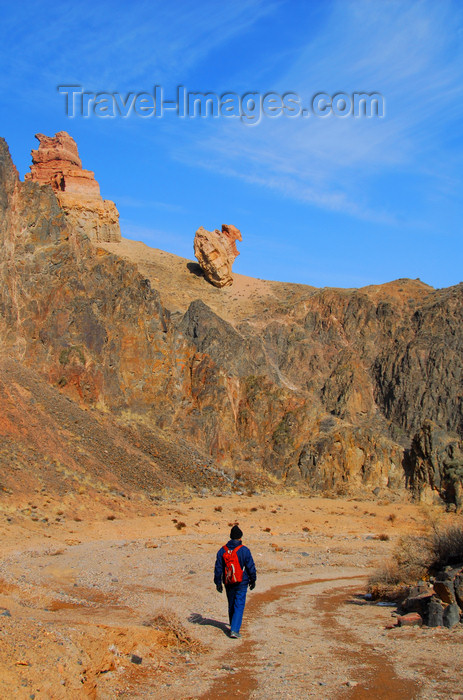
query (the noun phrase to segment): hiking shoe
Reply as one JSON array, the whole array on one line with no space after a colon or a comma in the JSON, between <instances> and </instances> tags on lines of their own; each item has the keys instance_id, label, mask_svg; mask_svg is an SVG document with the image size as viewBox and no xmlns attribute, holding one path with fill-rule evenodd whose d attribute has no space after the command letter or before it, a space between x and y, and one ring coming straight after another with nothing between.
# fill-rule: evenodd
<instances>
[{"instance_id":1,"label":"hiking shoe","mask_svg":"<svg viewBox=\"0 0 463 700\"><path fill-rule=\"evenodd\" d=\"M241 636L238 632L232 631L230 633L230 638L237 639L241 638Z\"/></svg>"}]
</instances>

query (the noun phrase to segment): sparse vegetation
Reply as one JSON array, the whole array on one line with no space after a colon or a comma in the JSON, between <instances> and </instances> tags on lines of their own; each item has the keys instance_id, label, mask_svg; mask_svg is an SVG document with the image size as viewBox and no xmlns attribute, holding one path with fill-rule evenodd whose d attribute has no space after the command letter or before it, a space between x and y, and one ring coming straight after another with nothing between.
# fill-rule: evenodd
<instances>
[{"instance_id":1,"label":"sparse vegetation","mask_svg":"<svg viewBox=\"0 0 463 700\"><path fill-rule=\"evenodd\" d=\"M177 530L181 530L186 527L186 523L181 521L179 522L177 522L175 526Z\"/></svg>"},{"instance_id":2,"label":"sparse vegetation","mask_svg":"<svg viewBox=\"0 0 463 700\"><path fill-rule=\"evenodd\" d=\"M385 563L382 568L375 572L369 579L368 590L374 598L381 599L398 600L405 595L408 587L421 581L429 579L430 575L448 565L460 564L463 560L463 525L459 524L446 528L437 527L421 535L407 536L401 538L392 556L392 560Z\"/></svg>"},{"instance_id":3,"label":"sparse vegetation","mask_svg":"<svg viewBox=\"0 0 463 700\"><path fill-rule=\"evenodd\" d=\"M203 644L189 635L183 626L178 617L173 611L165 610L157 614L154 618L147 620L143 623L144 626L151 627L163 634L163 643L165 647L180 647L185 650L200 652L207 650Z\"/></svg>"},{"instance_id":4,"label":"sparse vegetation","mask_svg":"<svg viewBox=\"0 0 463 700\"><path fill-rule=\"evenodd\" d=\"M463 525L456 525L443 530L437 530L432 534L430 547L432 558L430 568L433 570L441 568L448 565L460 564L463 560Z\"/></svg>"}]
</instances>

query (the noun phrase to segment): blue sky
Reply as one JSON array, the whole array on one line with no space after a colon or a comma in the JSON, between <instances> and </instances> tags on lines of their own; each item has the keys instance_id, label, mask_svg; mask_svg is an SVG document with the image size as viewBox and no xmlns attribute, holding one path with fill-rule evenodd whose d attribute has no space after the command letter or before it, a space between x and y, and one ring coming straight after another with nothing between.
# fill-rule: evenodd
<instances>
[{"instance_id":1,"label":"blue sky","mask_svg":"<svg viewBox=\"0 0 463 700\"><path fill-rule=\"evenodd\" d=\"M240 227L243 237L234 271L253 276L325 286L356 287L403 277L418 278L438 288L461 282L463 201L463 6L459 0L354 0L200 0L109 2L65 1L55 4L25 1L20 4L3 3L0 30L1 91L0 134L6 138L21 177L28 169L36 131L50 135L65 129L76 139L84 167L94 171L104 197L117 202L123 235L192 259L194 231L201 225L213 230L228 222ZM57 85L77 84L92 92L152 92L155 84L163 86L166 98L173 97L179 83L192 92L296 92L306 104L316 92L379 92L385 97L386 111L384 119L264 117L252 127L238 119L180 119L171 113L162 118L67 118Z\"/></svg>"}]
</instances>

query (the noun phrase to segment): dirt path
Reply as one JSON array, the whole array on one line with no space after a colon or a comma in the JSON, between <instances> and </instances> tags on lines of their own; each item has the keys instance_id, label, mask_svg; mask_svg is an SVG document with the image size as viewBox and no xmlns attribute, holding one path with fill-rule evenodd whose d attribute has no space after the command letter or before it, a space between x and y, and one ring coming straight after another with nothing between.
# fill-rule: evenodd
<instances>
[{"instance_id":1,"label":"dirt path","mask_svg":"<svg viewBox=\"0 0 463 700\"><path fill-rule=\"evenodd\" d=\"M236 697L254 700L294 700L305 697L320 700L396 700L461 700L461 656L463 625L452 629L387 628L392 621L390 608L360 604L368 574L390 551L394 539L418 527L420 512L414 506L402 506L392 523L390 505L264 495L254 498L202 499L156 505L156 511L108 520L89 508L84 521L67 515L66 505L57 506L58 521L40 522L15 515L16 522L0 522L4 546L0 564L0 696L14 700L106 700L201 700ZM225 595L218 595L212 582L212 569L221 536L235 520L245 527L258 570L257 588L248 595L241 640L231 640L226 633L227 605ZM165 612L167 623L160 626L155 619ZM390 539L377 539L377 533L389 533ZM186 524L180 532L176 525L179 519Z\"/></svg>"},{"instance_id":2,"label":"dirt path","mask_svg":"<svg viewBox=\"0 0 463 700\"><path fill-rule=\"evenodd\" d=\"M351 597L351 593L364 584L363 577L357 576L319 579L278 585L264 592L256 594L249 602L246 611L251 623L258 617L265 617L270 604L285 600L294 591L302 589L305 595L310 594L310 589L323 583L323 590L318 615L321 619L318 631L319 637L335 641L337 651L334 652L333 665L347 655L349 659L351 682L339 692L339 696L351 700L364 700L374 698L380 700L401 700L418 697L419 685L413 681L398 677L391 662L357 637L354 632L348 630L338 621L340 610ZM222 679L218 679L207 692L201 695L201 700L214 700L218 698L230 698L231 694L244 698L263 697L275 697L269 694L272 683L271 677L266 677L264 688L260 688L256 667L258 662L254 651L255 641L251 636L242 641L233 654L233 666L235 670L228 683L224 683ZM358 583L354 588L350 585L338 588L337 583L353 580ZM297 697L296 688L288 689L286 697ZM323 683L324 690L320 687L320 697L326 697L328 683ZM312 640L313 646L320 646L320 641ZM282 640L281 645L284 650L286 640ZM230 658L227 654L224 663ZM330 693L329 697L336 697Z\"/></svg>"},{"instance_id":3,"label":"dirt path","mask_svg":"<svg viewBox=\"0 0 463 700\"><path fill-rule=\"evenodd\" d=\"M342 694L352 700L397 700L418 698L420 684L412 680L397 676L393 663L383 654L370 645L366 644L356 636L355 630L349 632L338 620L339 610L347 601L350 588L336 589L322 599L321 608L324 618L323 633L329 635L339 643L338 659L344 654L342 648L349 650L349 656L352 660L351 676L358 685L354 685Z\"/></svg>"}]
</instances>

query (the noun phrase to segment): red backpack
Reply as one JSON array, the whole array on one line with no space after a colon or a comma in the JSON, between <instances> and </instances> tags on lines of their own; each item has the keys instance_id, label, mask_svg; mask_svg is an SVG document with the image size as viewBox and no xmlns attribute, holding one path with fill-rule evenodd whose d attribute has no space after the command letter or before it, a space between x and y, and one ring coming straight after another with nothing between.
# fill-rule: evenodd
<instances>
[{"instance_id":1,"label":"red backpack","mask_svg":"<svg viewBox=\"0 0 463 700\"><path fill-rule=\"evenodd\" d=\"M243 570L240 565L237 552L244 545L240 545L234 549L229 549L225 544L223 548L224 550L223 557L225 565L225 584L232 584L242 582L243 578Z\"/></svg>"}]
</instances>

